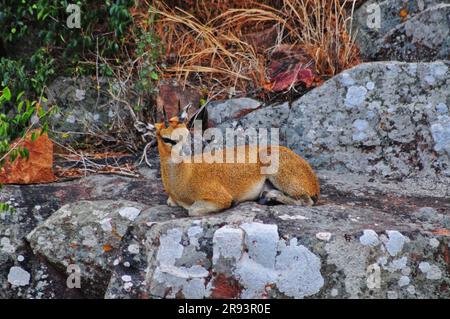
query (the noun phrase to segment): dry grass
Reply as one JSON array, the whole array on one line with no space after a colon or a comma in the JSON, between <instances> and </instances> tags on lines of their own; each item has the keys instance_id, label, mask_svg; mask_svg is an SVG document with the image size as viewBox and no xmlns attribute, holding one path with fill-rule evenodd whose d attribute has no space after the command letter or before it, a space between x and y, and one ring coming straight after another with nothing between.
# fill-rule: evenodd
<instances>
[{"instance_id":1,"label":"dry grass","mask_svg":"<svg viewBox=\"0 0 450 319\"><path fill-rule=\"evenodd\" d=\"M183 1L179 0L161 0L146 8L156 15L156 31L161 39L164 50L164 57L167 65L163 72L168 77L174 77L184 84L203 88L211 94L219 92L229 96L252 95L268 87L268 77L266 67L274 50L286 44L306 52L314 64L316 84L360 62L358 53L350 28L355 1L323 0L280 0L254 1L216 0L212 1L200 0Z\"/></svg>"}]
</instances>

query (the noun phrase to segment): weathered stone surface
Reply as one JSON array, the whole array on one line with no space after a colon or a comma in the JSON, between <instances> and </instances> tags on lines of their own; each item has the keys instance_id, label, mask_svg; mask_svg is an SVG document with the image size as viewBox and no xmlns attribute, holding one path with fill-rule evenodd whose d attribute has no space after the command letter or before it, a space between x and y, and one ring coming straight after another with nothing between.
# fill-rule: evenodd
<instances>
[{"instance_id":1,"label":"weathered stone surface","mask_svg":"<svg viewBox=\"0 0 450 319\"><path fill-rule=\"evenodd\" d=\"M86 77L82 77L75 79L64 77L58 77L48 87L47 92L49 104L58 106L58 112L49 120L50 129L57 133L54 137L64 142L73 141L83 141L89 134L102 132L104 133L108 131L117 116L124 118L129 115L121 105L113 100L106 92L111 89L107 78L100 78L98 83L93 79ZM99 90L96 89L99 84Z\"/></svg>"},{"instance_id":2,"label":"weathered stone surface","mask_svg":"<svg viewBox=\"0 0 450 319\"><path fill-rule=\"evenodd\" d=\"M206 106L208 115L208 119L213 127L229 120L236 120L248 113L252 112L262 106L262 103L256 100L249 98L237 98L221 101L217 101L211 102Z\"/></svg>"},{"instance_id":3,"label":"weathered stone surface","mask_svg":"<svg viewBox=\"0 0 450 319\"><path fill-rule=\"evenodd\" d=\"M86 295L100 297L95 294L103 289L109 278L109 273L113 264L114 257L129 226L146 206L140 203L125 201L82 201L66 205L61 208L26 236L34 252L44 257L64 273L70 264L79 267L82 279L87 288L83 290Z\"/></svg>"},{"instance_id":4,"label":"weathered stone surface","mask_svg":"<svg viewBox=\"0 0 450 319\"><path fill-rule=\"evenodd\" d=\"M170 297L215 298L288 297L301 298L396 297L405 298L447 298L449 293L444 283L449 282L448 237L444 230L450 228L450 211L449 194L440 182L405 180L400 184L393 181L383 181L356 174L340 174L334 171L321 171L322 197L317 207L264 206L253 203L245 203L224 212L202 218L188 218L185 210L164 205L157 205L142 211L133 222L124 220L127 225L121 228L122 240L113 238L110 252L102 251L109 226L91 212L96 206L103 214L114 215L109 224L124 219L117 210L107 209L112 201L79 202L67 205L49 218L45 216L29 236L38 258L24 245L13 248L7 229L2 227L1 258L6 258L0 267L2 282L1 297L58 298L85 297L130 298ZM82 272L81 289L67 289L65 267L67 261L80 265ZM90 249L86 246L70 247L71 236L81 243L85 233L73 231L77 222L78 229L85 227L97 228L95 235L96 249ZM26 286L14 286L7 280L12 267L19 267L30 274L30 284ZM38 216L49 208L43 207L25 216ZM3 215L11 230L12 215ZM21 198L17 197L19 215L23 205ZM105 193L95 195L101 198L110 192L103 183ZM39 243L37 234L44 234L45 240ZM381 280L381 288L377 288L377 278L379 272ZM89 214L82 214L78 207L85 207ZM124 180L118 187L129 190ZM85 265L91 265L91 273L85 272ZM29 231L36 226L29 220ZM146 186L142 185L141 194L145 194ZM24 275L18 279L25 281L25 272L19 272ZM18 188L23 192L29 187L23 186ZM30 186L35 194L40 189ZM14 187L8 186L4 191L9 191ZM74 191L72 201L78 197ZM160 185L160 179L152 181ZM128 180L129 185L136 181Z\"/></svg>"},{"instance_id":5,"label":"weathered stone surface","mask_svg":"<svg viewBox=\"0 0 450 319\"><path fill-rule=\"evenodd\" d=\"M448 0L426 0L414 1L392 0L379 1L369 0L364 3L355 13L354 25L357 30L357 42L364 57L369 60L381 60L418 61L432 61L440 59L449 59L450 51L449 28L449 13L450 8ZM379 25L374 27L374 17L379 7L380 14Z\"/></svg>"},{"instance_id":6,"label":"weathered stone surface","mask_svg":"<svg viewBox=\"0 0 450 319\"><path fill-rule=\"evenodd\" d=\"M20 186L10 185L2 187L0 194L0 201L7 202L15 208L15 212L0 212L0 298L59 298L82 297L84 293L77 289L68 289L66 285L67 273L56 270L45 258L35 256L23 238L37 226L41 224L62 206L72 202L83 200L123 200L138 201L147 205L153 205L162 204L166 201L161 182L157 177L159 173L152 169L142 169L141 173L146 178L134 179L124 177L99 175L65 182L41 185L32 185ZM31 274L30 284L25 286L14 286L7 280L11 267L20 267Z\"/></svg>"},{"instance_id":7,"label":"weathered stone surface","mask_svg":"<svg viewBox=\"0 0 450 319\"><path fill-rule=\"evenodd\" d=\"M307 158L314 167L361 173L386 178L398 179L417 176L438 179L450 177L450 116L449 112L450 98L450 74L448 62L437 62L420 64L393 62L377 62L363 64L346 71L306 94L293 103L284 133L289 147Z\"/></svg>"},{"instance_id":8,"label":"weathered stone surface","mask_svg":"<svg viewBox=\"0 0 450 319\"><path fill-rule=\"evenodd\" d=\"M264 206L253 203L245 203L222 213L200 218L188 218L184 210L163 205L150 208L140 214L122 244L105 297L110 298L250 298L264 297L275 298L285 297L304 298L387 298L395 295L400 298L446 298L450 291L441 285L449 280L448 237L437 230L450 227L450 212L449 193L424 189L425 185L406 180L400 185L394 182L382 182L357 174L339 174L325 171L319 173L322 184L322 199L317 207ZM423 272L417 272L422 262ZM436 189L441 189L443 185L436 184Z\"/></svg>"},{"instance_id":9,"label":"weathered stone surface","mask_svg":"<svg viewBox=\"0 0 450 319\"><path fill-rule=\"evenodd\" d=\"M216 126L226 135L226 128L233 129L234 134L239 138L243 138L254 129L257 134L259 129L267 129L269 141L272 135L270 129L274 129L277 130L281 142L285 141L284 130L281 129L286 126L289 117L290 109L289 103L286 103L271 105L256 110L237 119L231 119ZM241 140L237 139L238 143Z\"/></svg>"}]
</instances>

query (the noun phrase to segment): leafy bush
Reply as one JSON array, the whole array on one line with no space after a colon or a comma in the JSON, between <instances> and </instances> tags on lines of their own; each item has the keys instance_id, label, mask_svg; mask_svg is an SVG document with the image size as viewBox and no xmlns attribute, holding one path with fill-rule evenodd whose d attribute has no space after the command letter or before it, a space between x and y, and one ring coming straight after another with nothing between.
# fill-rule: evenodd
<instances>
[{"instance_id":1,"label":"leafy bush","mask_svg":"<svg viewBox=\"0 0 450 319\"><path fill-rule=\"evenodd\" d=\"M23 43L28 43L33 48L33 43L38 45L37 50L30 55L21 57L11 53L8 59L2 58L0 65L3 85L8 85L13 92L24 90L31 93L40 94L42 87L57 70L70 74L91 74L95 68L95 63L80 63L84 60L94 61L98 55L117 65L121 63L121 59L117 59L126 42L126 36L132 20L129 8L134 4L133 0L76 1L58 0L40 0L34 1L18 0L0 0L0 38L5 41L7 51L14 52L16 47L23 47ZM69 15L66 11L67 6L72 3L80 5L81 11L81 28L70 29L66 22ZM105 66L101 65L99 71L109 71ZM10 71L15 69L20 71L17 75ZM30 81L23 81L28 77Z\"/></svg>"},{"instance_id":2,"label":"leafy bush","mask_svg":"<svg viewBox=\"0 0 450 319\"><path fill-rule=\"evenodd\" d=\"M40 94L48 81L55 72L54 65L55 60L50 56L45 48L39 48L29 59L18 59L0 58L0 70L2 71L0 74L0 84L2 87L7 86L11 88L13 96L23 91L36 93L35 95Z\"/></svg>"}]
</instances>

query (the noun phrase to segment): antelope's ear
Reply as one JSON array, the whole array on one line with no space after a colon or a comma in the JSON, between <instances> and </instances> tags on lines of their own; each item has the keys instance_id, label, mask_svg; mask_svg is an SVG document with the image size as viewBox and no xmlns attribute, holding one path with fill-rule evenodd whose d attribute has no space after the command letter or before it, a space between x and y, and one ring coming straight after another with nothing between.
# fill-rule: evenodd
<instances>
[{"instance_id":1,"label":"antelope's ear","mask_svg":"<svg viewBox=\"0 0 450 319\"><path fill-rule=\"evenodd\" d=\"M192 103L188 103L182 110L180 110L178 117L178 119L180 123L184 123L186 120L188 116L188 112L190 108L192 105ZM180 105L179 106L180 108Z\"/></svg>"}]
</instances>

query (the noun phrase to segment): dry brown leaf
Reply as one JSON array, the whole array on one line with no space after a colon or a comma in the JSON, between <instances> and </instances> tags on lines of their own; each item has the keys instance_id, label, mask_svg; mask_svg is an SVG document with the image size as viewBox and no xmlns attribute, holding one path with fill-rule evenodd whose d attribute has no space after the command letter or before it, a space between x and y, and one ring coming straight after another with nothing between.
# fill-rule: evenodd
<instances>
[{"instance_id":1,"label":"dry brown leaf","mask_svg":"<svg viewBox=\"0 0 450 319\"><path fill-rule=\"evenodd\" d=\"M446 236L450 236L450 230L448 229L436 229L432 231L433 234L438 235Z\"/></svg>"},{"instance_id":2,"label":"dry brown leaf","mask_svg":"<svg viewBox=\"0 0 450 319\"><path fill-rule=\"evenodd\" d=\"M0 169L0 184L24 184L47 183L55 181L55 177L53 173L53 143L51 142L46 134L40 135L33 143L31 140L32 133L41 134L37 129L28 133L25 139L18 143L18 147L25 147L29 152L29 159L24 159L19 157L11 164L8 159L3 168ZM18 140L12 143L13 146Z\"/></svg>"},{"instance_id":3,"label":"dry brown leaf","mask_svg":"<svg viewBox=\"0 0 450 319\"><path fill-rule=\"evenodd\" d=\"M197 108L200 103L201 96L198 91L187 87L183 88L182 86L170 84L161 84L159 87L159 94L157 98L157 107L160 114L162 114L163 106L169 118L179 115L180 107L183 108L190 103L193 107L190 108L188 117L190 117L196 112Z\"/></svg>"}]
</instances>

